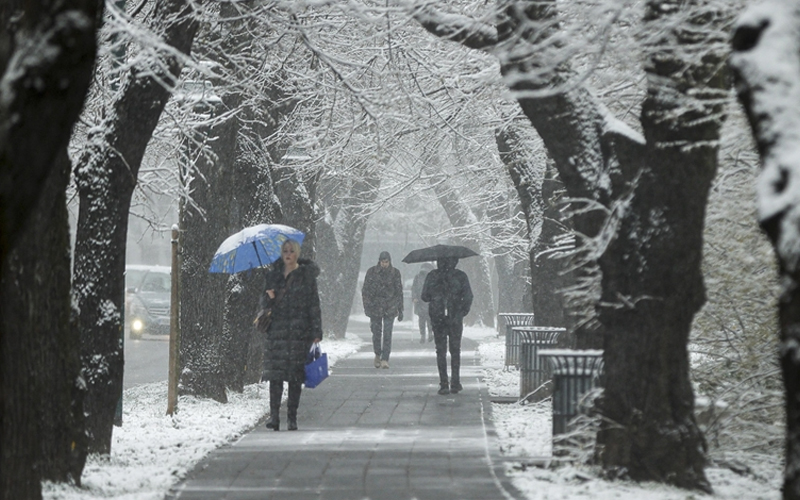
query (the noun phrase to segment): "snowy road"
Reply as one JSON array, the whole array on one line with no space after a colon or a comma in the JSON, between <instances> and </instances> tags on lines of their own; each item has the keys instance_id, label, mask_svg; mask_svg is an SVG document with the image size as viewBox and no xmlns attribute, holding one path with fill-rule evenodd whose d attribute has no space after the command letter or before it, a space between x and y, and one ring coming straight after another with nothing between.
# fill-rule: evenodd
<instances>
[{"instance_id":1,"label":"snowy road","mask_svg":"<svg viewBox=\"0 0 800 500\"><path fill-rule=\"evenodd\" d=\"M168 374L169 340L168 336L145 335L143 339L139 340L125 339L125 363L123 384L124 390L137 385L167 380Z\"/></svg>"}]
</instances>

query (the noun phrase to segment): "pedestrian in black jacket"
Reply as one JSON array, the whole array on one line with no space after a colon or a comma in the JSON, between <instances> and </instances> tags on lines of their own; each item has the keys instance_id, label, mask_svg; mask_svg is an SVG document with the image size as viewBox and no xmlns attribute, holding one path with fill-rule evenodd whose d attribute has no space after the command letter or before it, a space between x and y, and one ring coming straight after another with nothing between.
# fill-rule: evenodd
<instances>
[{"instance_id":1,"label":"pedestrian in black jacket","mask_svg":"<svg viewBox=\"0 0 800 500\"><path fill-rule=\"evenodd\" d=\"M439 258L437 262L437 269L431 271L426 278L421 296L422 301L428 302L434 336L437 364L440 380L440 387L438 394L442 395L461 392L462 388L460 381L460 364L461 342L463 330L463 319L468 313L471 307L473 296L467 275L462 271L455 268L458 262L458 258ZM451 377L448 381L447 360L448 342L451 359Z\"/></svg>"},{"instance_id":2,"label":"pedestrian in black jacket","mask_svg":"<svg viewBox=\"0 0 800 500\"><path fill-rule=\"evenodd\" d=\"M375 368L389 368L388 360L391 352L393 323L396 316L399 322L403 320L403 302L402 279L399 271L391 265L391 256L387 250L380 253L378 265L372 267L367 270L362 290L362 299L365 313L370 319L370 326L372 334Z\"/></svg>"},{"instance_id":3,"label":"pedestrian in black jacket","mask_svg":"<svg viewBox=\"0 0 800 500\"><path fill-rule=\"evenodd\" d=\"M302 385L305 380L305 366L307 355L313 343L321 341L322 336L320 302L316 279L320 270L312 260L300 259L300 246L295 240L287 240L282 247L282 258L273 264L273 269L267 274L265 290L261 298L262 311L271 311L266 334L264 364L262 379L269 381L271 417L266 427L279 431L279 414L284 382L288 382L288 395L287 410L288 430L297 430L297 415Z\"/></svg>"}]
</instances>

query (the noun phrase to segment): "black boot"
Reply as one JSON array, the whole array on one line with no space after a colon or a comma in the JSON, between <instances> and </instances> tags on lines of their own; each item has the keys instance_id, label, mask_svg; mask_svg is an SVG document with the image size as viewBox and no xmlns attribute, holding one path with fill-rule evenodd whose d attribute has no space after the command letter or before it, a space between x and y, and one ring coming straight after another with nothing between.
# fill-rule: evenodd
<instances>
[{"instance_id":1,"label":"black boot","mask_svg":"<svg viewBox=\"0 0 800 500\"><path fill-rule=\"evenodd\" d=\"M302 386L300 382L289 382L289 391L287 404L287 408L288 430L293 431L297 430L297 414Z\"/></svg>"},{"instance_id":2,"label":"black boot","mask_svg":"<svg viewBox=\"0 0 800 500\"><path fill-rule=\"evenodd\" d=\"M275 431L278 431L280 426L279 415L283 390L283 381L269 381L270 399L270 420L266 423L266 427Z\"/></svg>"}]
</instances>

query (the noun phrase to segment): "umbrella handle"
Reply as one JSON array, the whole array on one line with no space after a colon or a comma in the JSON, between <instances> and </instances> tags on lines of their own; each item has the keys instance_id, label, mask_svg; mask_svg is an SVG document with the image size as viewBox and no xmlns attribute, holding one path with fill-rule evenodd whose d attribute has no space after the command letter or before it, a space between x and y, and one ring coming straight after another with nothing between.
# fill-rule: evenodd
<instances>
[{"instance_id":1,"label":"umbrella handle","mask_svg":"<svg viewBox=\"0 0 800 500\"><path fill-rule=\"evenodd\" d=\"M254 248L257 258L259 262L259 267L263 267L263 263L261 261L257 246L255 241L253 241L252 244Z\"/></svg>"}]
</instances>

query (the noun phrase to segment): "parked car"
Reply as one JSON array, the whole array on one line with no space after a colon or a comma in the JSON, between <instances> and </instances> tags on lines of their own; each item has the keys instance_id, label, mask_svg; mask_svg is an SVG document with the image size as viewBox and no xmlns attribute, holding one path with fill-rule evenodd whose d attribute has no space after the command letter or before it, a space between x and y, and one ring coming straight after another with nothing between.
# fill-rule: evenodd
<instances>
[{"instance_id":1,"label":"parked car","mask_svg":"<svg viewBox=\"0 0 800 500\"><path fill-rule=\"evenodd\" d=\"M126 269L126 283L125 320L132 339L141 339L143 334L162 335L168 335L170 331L170 316L171 282L170 268L165 266L128 265Z\"/></svg>"}]
</instances>

